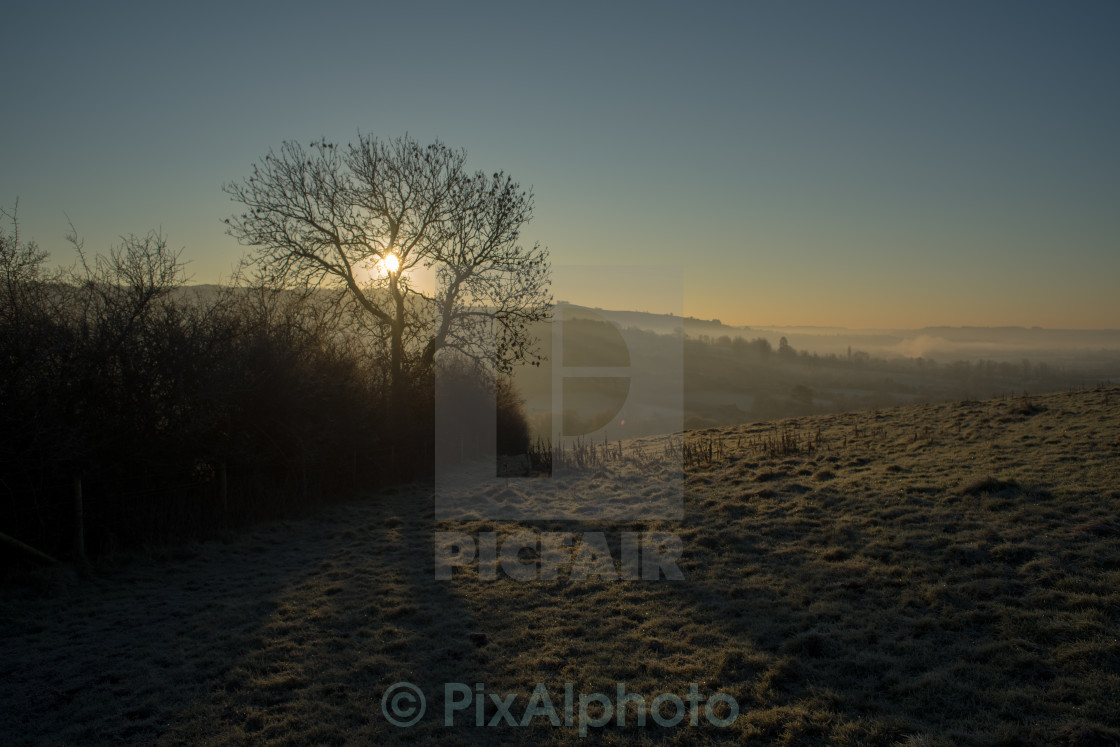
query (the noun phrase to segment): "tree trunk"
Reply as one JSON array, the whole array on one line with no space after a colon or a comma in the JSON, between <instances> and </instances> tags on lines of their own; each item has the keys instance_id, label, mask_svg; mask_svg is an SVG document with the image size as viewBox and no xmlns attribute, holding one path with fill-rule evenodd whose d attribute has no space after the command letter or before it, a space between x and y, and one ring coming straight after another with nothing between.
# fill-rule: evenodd
<instances>
[{"instance_id":1,"label":"tree trunk","mask_svg":"<svg viewBox=\"0 0 1120 747\"><path fill-rule=\"evenodd\" d=\"M405 391L405 386L403 370L404 348L403 339L405 316L404 296L400 292L397 276L393 275L390 279L390 289L394 304L395 315L390 326L391 336L390 362L391 366L391 387L394 409L399 410Z\"/></svg>"},{"instance_id":2,"label":"tree trunk","mask_svg":"<svg viewBox=\"0 0 1120 747\"><path fill-rule=\"evenodd\" d=\"M403 324L395 321L391 326L390 372L391 378L390 384L392 400L391 404L395 403L404 393L405 386L403 370Z\"/></svg>"},{"instance_id":3,"label":"tree trunk","mask_svg":"<svg viewBox=\"0 0 1120 747\"><path fill-rule=\"evenodd\" d=\"M398 443L408 432L405 415L408 389L404 373L404 346L403 342L404 322L404 301L397 284L397 279L393 277L390 284L395 304L396 315L391 324L390 374L391 374L388 418L389 422L389 437ZM391 468L398 478L402 472L401 465L394 457Z\"/></svg>"}]
</instances>

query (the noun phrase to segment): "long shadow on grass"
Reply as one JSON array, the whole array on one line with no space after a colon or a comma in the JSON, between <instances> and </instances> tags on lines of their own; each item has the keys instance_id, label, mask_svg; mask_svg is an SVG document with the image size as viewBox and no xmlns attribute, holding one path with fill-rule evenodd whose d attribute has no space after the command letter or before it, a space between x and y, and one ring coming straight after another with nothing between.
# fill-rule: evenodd
<instances>
[{"instance_id":1,"label":"long shadow on grass","mask_svg":"<svg viewBox=\"0 0 1120 747\"><path fill-rule=\"evenodd\" d=\"M0 612L5 625L0 644L0 739L4 744L129 742L222 743L252 740L335 743L387 728L380 712L380 696L387 684L406 679L433 693L435 683L454 678L457 665L480 655L467 636L474 628L447 589L431 577L431 498L422 489L414 488L393 495L372 497L298 522L279 524L237 538L234 545L215 543L178 550L165 561L137 561L112 574L70 583L52 599L7 599Z\"/></svg>"},{"instance_id":2,"label":"long shadow on grass","mask_svg":"<svg viewBox=\"0 0 1120 747\"><path fill-rule=\"evenodd\" d=\"M680 533L685 544L684 582L515 581L506 577L483 583L467 574L450 586L468 618L476 619L489 638L488 658L470 663L488 691L517 694L515 712L523 710L536 683L544 683L555 699L566 682L578 693L615 693L618 685L649 700L665 692L684 698L694 682L702 694L729 692L741 706L741 716L732 727L717 728L705 723L638 727L636 708L626 710L625 724L590 730L593 739L650 743L788 742L802 744L894 744L907 739L937 743L1045 742L1074 737L1107 740L1113 735L1108 680L1091 680L1056 666L1052 650L1080 632L1049 627L1046 619L1063 610L1040 610L1032 562L1041 552L1029 542L1003 542L991 536L1007 529L961 518L962 508L937 509L931 496L846 495L826 488L805 496L796 485L777 481L772 490L714 501L690 500L684 523L656 528ZM492 738L561 742L576 741L573 729L551 729L538 719L530 731L494 731ZM532 526L541 531L606 531L613 551L618 553L619 533L643 528L540 522ZM1040 515L1049 513L1048 498L1021 492L992 499L1018 505L1038 501ZM1103 678L1110 666L1107 661L1094 665ZM1093 692L1076 692L1080 682Z\"/></svg>"},{"instance_id":3,"label":"long shadow on grass","mask_svg":"<svg viewBox=\"0 0 1120 747\"><path fill-rule=\"evenodd\" d=\"M322 553L287 578L272 594L269 613L256 620L227 669L213 682L209 692L179 716L180 723L169 736L170 741L282 741L294 743L365 743L430 742L441 725L440 698L444 681L475 681L462 675L486 662L486 652L470 640L479 627L450 587L434 580L432 559L433 525L431 491L414 486L372 499L372 503L328 523L329 541L318 544ZM419 723L405 729L391 725L382 714L381 699L387 688L401 681L417 686L428 700L428 711Z\"/></svg>"},{"instance_id":4,"label":"long shadow on grass","mask_svg":"<svg viewBox=\"0 0 1120 747\"><path fill-rule=\"evenodd\" d=\"M666 593L679 608L699 616L684 629L702 630L704 622L718 631L720 655L710 656L712 687L728 688L749 708L747 737L823 743L830 740L890 744L904 738L940 738L947 742L1050 741L1074 736L1105 743L1116 736L1107 662L1059 665L1053 651L1082 635L1107 632L1107 620L1054 625L1053 618L1071 614L1061 598L1048 601L1034 586L1046 546L1032 540L1007 542L998 535L1021 530L990 519L990 525L970 527L959 507L938 511L925 496L845 496L825 491L804 497L778 489L769 497L749 496L690 514L682 533L693 550L688 580ZM1050 497L1012 488L984 499L1009 512L1036 503L1039 516L1047 513ZM1087 564L1066 564L1070 578L1093 575ZM769 504L759 512L750 502Z\"/></svg>"},{"instance_id":5,"label":"long shadow on grass","mask_svg":"<svg viewBox=\"0 0 1120 747\"><path fill-rule=\"evenodd\" d=\"M433 580L432 499L421 489L371 499L316 520L253 535L214 555L135 572L42 610L58 619L9 618L21 626L3 639L1 702L11 716L2 728L6 743L99 741L360 743L708 743L761 742L890 744L921 735L950 742L1107 736L1111 718L1099 697L1076 692L1077 679L1057 666L1050 650L1069 642L1046 619L1031 580L1050 572L1041 545L990 539L992 529L938 512L931 496L846 495L825 487L805 495L793 483L775 479L769 490L740 495L690 494L684 522L654 527L543 522L522 525L545 531L605 531L617 555L620 532L654 528L682 534L685 582L480 579L469 571L446 583ZM529 727L476 728L473 713L460 713L453 727L442 726L442 687L444 682L483 683L486 692L515 695L513 714L520 716L535 685L544 684L561 713L565 682L577 693L615 693L618 685L651 701L654 695L727 692L736 698L742 714L732 727L647 724L639 728L634 706L625 711L626 726L591 727L587 740L538 716ZM428 714L411 729L395 728L382 717L380 700L387 686L403 680L417 685L428 699ZM1041 499L1021 492L997 498L1011 505ZM1087 579L1076 566L1066 569L1072 581ZM1110 664L1088 662L1090 676Z\"/></svg>"}]
</instances>

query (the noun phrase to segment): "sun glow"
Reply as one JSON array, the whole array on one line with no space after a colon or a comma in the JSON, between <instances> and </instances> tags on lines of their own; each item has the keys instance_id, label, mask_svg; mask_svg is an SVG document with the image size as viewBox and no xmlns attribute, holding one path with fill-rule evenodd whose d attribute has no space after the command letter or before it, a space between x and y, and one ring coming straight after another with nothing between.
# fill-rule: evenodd
<instances>
[{"instance_id":1,"label":"sun glow","mask_svg":"<svg viewBox=\"0 0 1120 747\"><path fill-rule=\"evenodd\" d=\"M400 265L398 257L394 253L389 253L383 257L381 262L385 269L390 273L394 273L398 270Z\"/></svg>"}]
</instances>

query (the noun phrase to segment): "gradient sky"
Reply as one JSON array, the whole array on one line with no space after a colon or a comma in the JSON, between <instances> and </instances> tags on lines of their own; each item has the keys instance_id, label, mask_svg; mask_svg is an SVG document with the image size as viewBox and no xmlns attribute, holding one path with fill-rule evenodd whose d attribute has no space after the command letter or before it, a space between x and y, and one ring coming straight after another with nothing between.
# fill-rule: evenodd
<instances>
[{"instance_id":1,"label":"gradient sky","mask_svg":"<svg viewBox=\"0 0 1120 747\"><path fill-rule=\"evenodd\" d=\"M93 251L105 250L121 235L159 227L185 253L194 282L215 282L228 274L241 250L220 222L235 210L220 186L248 175L251 164L285 139L350 141L358 130L384 136L410 135L467 149L470 167L506 171L535 192L537 212L524 237L549 247L555 264L684 265L684 313L734 324L897 328L944 324L1120 328L1120 5L1114 2L802 3L565 3L272 3L253 6L202 3L25 3L5 9L0 59L5 78L0 134L0 205L10 209L18 196L21 232L66 262L67 215ZM659 311L659 301L620 287L614 307Z\"/></svg>"}]
</instances>

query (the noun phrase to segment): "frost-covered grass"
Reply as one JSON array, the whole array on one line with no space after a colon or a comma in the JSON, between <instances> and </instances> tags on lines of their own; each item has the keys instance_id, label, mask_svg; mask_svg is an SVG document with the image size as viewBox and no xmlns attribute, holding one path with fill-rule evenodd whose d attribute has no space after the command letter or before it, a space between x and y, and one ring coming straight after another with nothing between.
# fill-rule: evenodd
<instances>
[{"instance_id":1,"label":"frost-covered grass","mask_svg":"<svg viewBox=\"0 0 1120 747\"><path fill-rule=\"evenodd\" d=\"M358 500L309 519L101 566L90 573L45 572L5 590L0 608L0 743L122 743L577 743L575 727L553 728L541 717L525 729L474 727L472 714L442 726L442 682L484 683L487 693L514 693L518 715L538 681L558 699L569 681L577 692L613 692L617 682L642 695L727 692L737 698L742 714L729 728L633 726L590 729L587 743L992 744L1114 744L1120 741L1120 389L1116 388L834 415L689 433L675 446L686 460L684 520L630 523L603 521L434 521L430 490L415 486ZM563 573L554 581L480 580L475 567L456 569L451 581L433 579L434 531L497 532L500 537L525 530L605 533L615 554L622 532L666 531L682 537L684 582L572 580ZM411 729L393 728L380 714L383 689L397 681L415 682L429 697L429 714ZM630 483L654 447L622 444L620 455L589 467L589 491ZM503 501L527 499L513 484Z\"/></svg>"}]
</instances>

